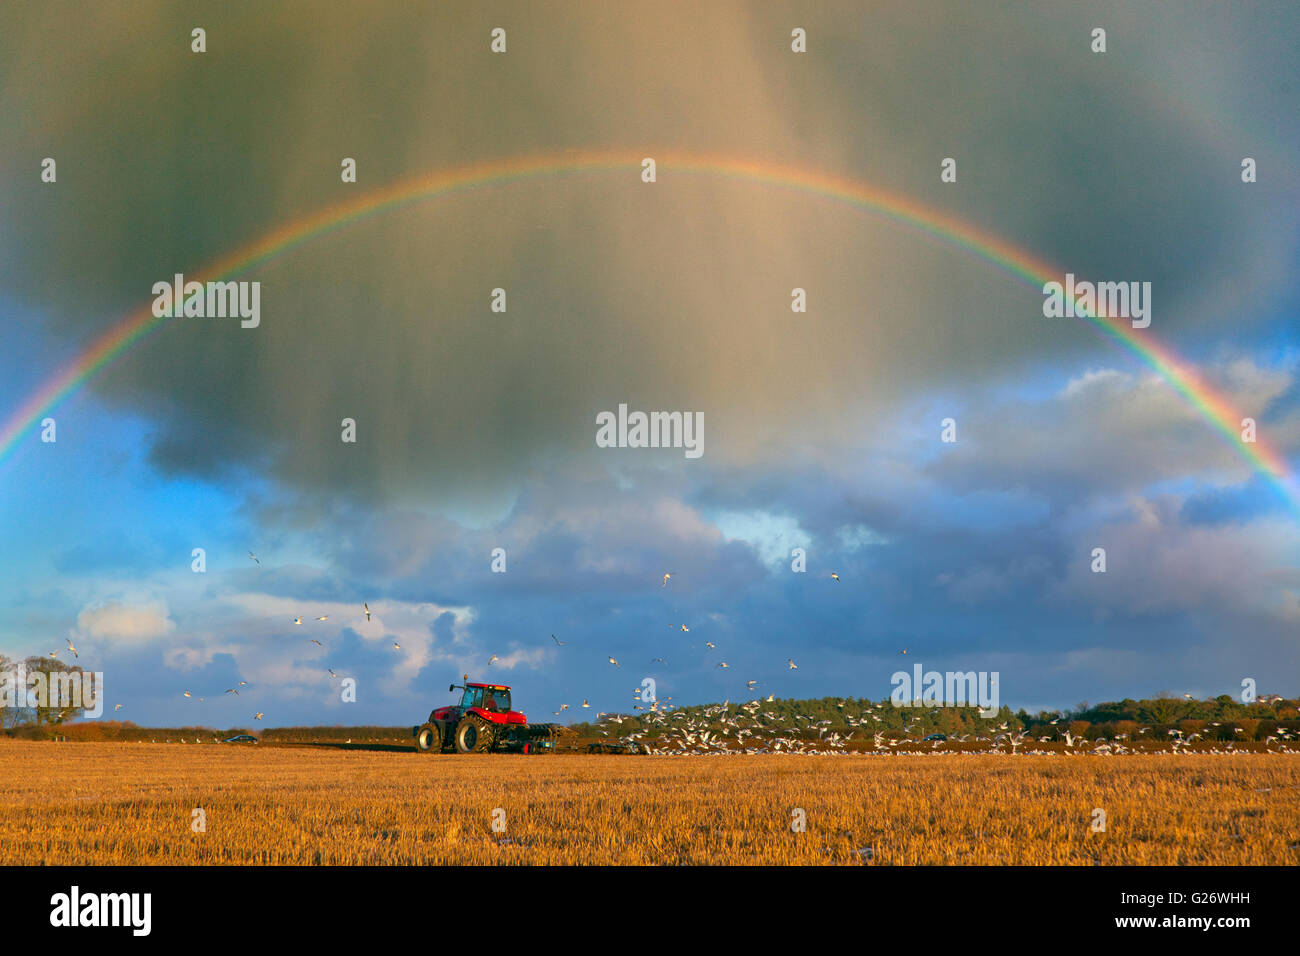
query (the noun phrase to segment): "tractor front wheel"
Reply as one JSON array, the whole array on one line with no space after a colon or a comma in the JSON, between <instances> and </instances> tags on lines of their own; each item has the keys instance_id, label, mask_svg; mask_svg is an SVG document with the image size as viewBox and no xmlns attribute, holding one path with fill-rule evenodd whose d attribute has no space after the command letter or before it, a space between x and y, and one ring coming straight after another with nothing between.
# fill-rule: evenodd
<instances>
[{"instance_id":1,"label":"tractor front wheel","mask_svg":"<svg viewBox=\"0 0 1300 956\"><path fill-rule=\"evenodd\" d=\"M469 715L460 721L455 732L455 743L457 751L463 754L484 752L490 749L493 741L491 732L484 721L473 715Z\"/></svg>"},{"instance_id":2,"label":"tractor front wheel","mask_svg":"<svg viewBox=\"0 0 1300 956\"><path fill-rule=\"evenodd\" d=\"M415 746L417 751L421 753L439 753L442 748L442 740L441 733L438 727L430 723L426 723L420 727L415 736Z\"/></svg>"}]
</instances>

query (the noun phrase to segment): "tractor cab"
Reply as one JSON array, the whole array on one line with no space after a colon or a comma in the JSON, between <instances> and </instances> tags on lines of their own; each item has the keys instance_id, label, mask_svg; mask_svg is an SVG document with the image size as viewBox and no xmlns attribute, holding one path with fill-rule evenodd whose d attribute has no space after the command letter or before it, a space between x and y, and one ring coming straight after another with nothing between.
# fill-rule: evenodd
<instances>
[{"instance_id":1,"label":"tractor cab","mask_svg":"<svg viewBox=\"0 0 1300 956\"><path fill-rule=\"evenodd\" d=\"M430 721L458 721L467 714L474 714L493 724L526 724L526 716L512 710L511 688L505 684L468 683L461 685L450 684L449 691L461 690L460 700L455 704L436 709L430 716Z\"/></svg>"},{"instance_id":2,"label":"tractor cab","mask_svg":"<svg viewBox=\"0 0 1300 956\"><path fill-rule=\"evenodd\" d=\"M511 709L511 688L499 685L468 684L462 687L463 692L459 706L463 712L473 708L481 708L489 712L500 713L509 713ZM448 689L454 691L457 685L452 685Z\"/></svg>"}]
</instances>

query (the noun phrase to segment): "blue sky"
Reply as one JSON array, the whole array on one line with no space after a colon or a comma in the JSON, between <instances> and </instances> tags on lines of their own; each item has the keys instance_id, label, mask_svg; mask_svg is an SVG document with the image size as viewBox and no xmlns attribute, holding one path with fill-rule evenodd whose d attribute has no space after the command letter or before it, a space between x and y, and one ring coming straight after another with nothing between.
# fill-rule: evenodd
<instances>
[{"instance_id":1,"label":"blue sky","mask_svg":"<svg viewBox=\"0 0 1300 956\"><path fill-rule=\"evenodd\" d=\"M540 718L629 709L645 676L677 704L766 696L887 696L899 666L1000 672L1002 702L1033 710L1160 693L1237 694L1245 677L1292 695L1300 678L1300 524L1271 487L1161 379L1083 324L1042 318L1040 293L962 251L849 207L664 168L659 184L577 176L479 189L349 225L261 266L263 325L179 319L141 342L55 409L57 444L27 433L0 467L0 654L45 654L72 639L125 718L146 724L344 723L415 724L462 674L514 683L518 707ZM716 151L854 178L910 197L1091 278L1154 282L1153 337L1183 354L1294 466L1300 461L1296 269L1297 129L1274 120L1293 113L1295 11L1218 10L1221 20L1100 4L1082 21L1071 7L938 7L950 30L904 5L883 8L869 31L847 4L810 11L733 7L642 23L632 8L600 18L515 11L508 59L486 60L476 42L494 12L443 12L382 57L391 23L325 15L309 37L288 31L276 55L254 43L256 23L213 8L211 60L173 49L168 16L91 25L52 10L44 30L0 29L0 166L0 420L120 316L149 302L151 286L296 217L420 171L570 147ZM703 412L706 454L595 446L595 414L619 407ZM117 98L139 109L106 111L79 74L102 57L126 64ZM1101 59L1086 46L1092 16L1110 24L1112 47ZM787 52L791 16L809 26L807 60ZM405 86L381 78L412 73L434 48L446 58ZM59 183L41 184L34 156L58 157ZM344 704L328 671L357 679L357 702ZM53 34L70 62L35 81L35 64L54 62ZM339 182L339 156L359 156L360 182ZM1239 182L1240 156L1259 157L1260 183ZM939 159L958 157L958 183L940 184ZM1177 55L1210 44L1217 68ZM809 290L809 312L789 312L793 287ZM507 314L488 311L494 287L509 290ZM355 445L338 440L342 417L359 422ZM1092 548L1107 548L1107 573L1090 571ZM206 573L191 571L191 549L206 549ZM506 549L506 573L491 571L493 548ZM792 571L791 549L805 549L807 572ZM957 420L957 442L939 440L947 417ZM582 65L581 84L556 59Z\"/></svg>"}]
</instances>

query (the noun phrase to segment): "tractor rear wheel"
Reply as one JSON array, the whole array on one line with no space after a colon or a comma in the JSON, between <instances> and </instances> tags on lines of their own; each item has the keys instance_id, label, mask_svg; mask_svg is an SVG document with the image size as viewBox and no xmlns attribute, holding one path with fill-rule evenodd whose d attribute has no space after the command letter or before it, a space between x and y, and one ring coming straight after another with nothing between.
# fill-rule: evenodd
<instances>
[{"instance_id":1,"label":"tractor rear wheel","mask_svg":"<svg viewBox=\"0 0 1300 956\"><path fill-rule=\"evenodd\" d=\"M483 720L472 714L462 719L456 728L455 737L455 745L458 752L464 754L485 752L491 748L493 741L492 733Z\"/></svg>"},{"instance_id":2,"label":"tractor rear wheel","mask_svg":"<svg viewBox=\"0 0 1300 956\"><path fill-rule=\"evenodd\" d=\"M442 739L440 730L435 724L427 723L420 727L415 736L415 746L417 751L423 753L437 753L442 751Z\"/></svg>"}]
</instances>

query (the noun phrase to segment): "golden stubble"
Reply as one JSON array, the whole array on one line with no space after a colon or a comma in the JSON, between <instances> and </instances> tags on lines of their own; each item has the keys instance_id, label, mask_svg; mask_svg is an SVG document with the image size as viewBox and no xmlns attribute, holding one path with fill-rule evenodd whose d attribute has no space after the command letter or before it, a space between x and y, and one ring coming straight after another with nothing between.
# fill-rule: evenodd
<instances>
[{"instance_id":1,"label":"golden stubble","mask_svg":"<svg viewBox=\"0 0 1300 956\"><path fill-rule=\"evenodd\" d=\"M1300 755L1147 755L1104 758L990 755L830 757L766 756L695 758L568 755L442 755L319 748L101 743L58 744L16 741L0 744L0 858L4 863L87 864L945 864L1290 864L1300 863ZM205 811L206 831L190 829L196 807ZM1105 811L1106 831L1093 832L1096 808ZM496 810L504 811L504 830L492 829ZM791 830L800 809L807 830Z\"/></svg>"}]
</instances>

